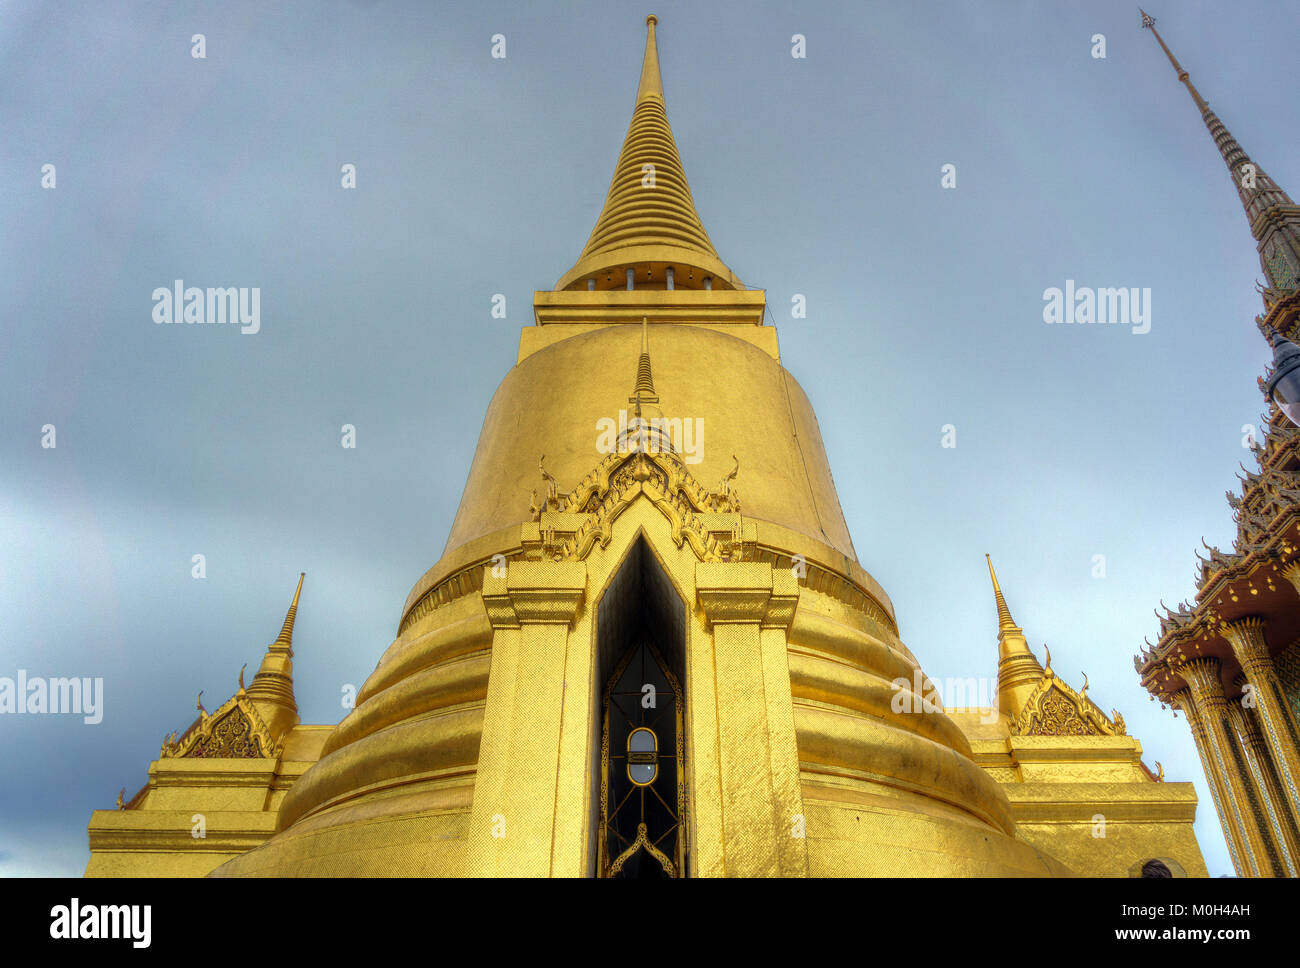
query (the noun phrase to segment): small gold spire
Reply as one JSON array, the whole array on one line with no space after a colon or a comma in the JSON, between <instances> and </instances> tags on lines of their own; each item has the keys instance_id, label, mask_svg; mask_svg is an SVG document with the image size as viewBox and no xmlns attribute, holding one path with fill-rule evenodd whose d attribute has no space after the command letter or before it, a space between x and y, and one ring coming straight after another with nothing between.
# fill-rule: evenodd
<instances>
[{"instance_id":1,"label":"small gold spire","mask_svg":"<svg viewBox=\"0 0 1300 968\"><path fill-rule=\"evenodd\" d=\"M280 633L267 649L257 672L244 694L251 700L276 741L290 728L298 723L298 713L293 686L293 656L292 639L297 610L305 576L305 571L300 577Z\"/></svg>"},{"instance_id":2,"label":"small gold spire","mask_svg":"<svg viewBox=\"0 0 1300 968\"><path fill-rule=\"evenodd\" d=\"M300 574L300 579L281 630L271 648L286 650L292 657L292 635L301 591L306 572Z\"/></svg>"},{"instance_id":3,"label":"small gold spire","mask_svg":"<svg viewBox=\"0 0 1300 968\"><path fill-rule=\"evenodd\" d=\"M1015 625L999 585L998 580L991 562L990 556L986 552L986 558L992 582L998 612L1000 632L1017 632L1022 631Z\"/></svg>"},{"instance_id":4,"label":"small gold spire","mask_svg":"<svg viewBox=\"0 0 1300 968\"><path fill-rule=\"evenodd\" d=\"M999 619L998 642L998 677L999 709L1009 719L1013 719L1020 714L1044 675L1044 671L1030 649L1023 632L1013 621L989 556L985 554L995 596Z\"/></svg>"},{"instance_id":5,"label":"small gold spire","mask_svg":"<svg viewBox=\"0 0 1300 968\"><path fill-rule=\"evenodd\" d=\"M642 403L658 403L659 399L653 383L650 356L648 346L648 320L643 315L643 331L642 346L638 364L637 376L633 394L627 401L636 405L636 415L640 417L640 407Z\"/></svg>"},{"instance_id":6,"label":"small gold spire","mask_svg":"<svg viewBox=\"0 0 1300 968\"><path fill-rule=\"evenodd\" d=\"M655 32L657 17L651 15L646 18L647 30L647 38L642 70L635 103L639 104L644 100L655 97L662 103L664 98L658 60Z\"/></svg>"}]
</instances>

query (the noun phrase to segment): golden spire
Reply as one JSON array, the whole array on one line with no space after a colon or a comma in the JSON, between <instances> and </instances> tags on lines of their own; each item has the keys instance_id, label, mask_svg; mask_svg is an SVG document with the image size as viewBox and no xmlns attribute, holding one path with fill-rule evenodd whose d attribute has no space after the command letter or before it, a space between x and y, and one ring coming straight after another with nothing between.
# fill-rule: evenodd
<instances>
[{"instance_id":1,"label":"golden spire","mask_svg":"<svg viewBox=\"0 0 1300 968\"><path fill-rule=\"evenodd\" d=\"M986 553L986 560L991 578L998 612L1000 633L1009 631L1016 632L1022 631L1015 624L1009 611L992 565L990 556Z\"/></svg>"},{"instance_id":2,"label":"golden spire","mask_svg":"<svg viewBox=\"0 0 1300 968\"><path fill-rule=\"evenodd\" d=\"M301 591L305 573L300 573L300 579L292 601L281 630L275 641L270 648L284 650L292 658L292 635Z\"/></svg>"},{"instance_id":3,"label":"golden spire","mask_svg":"<svg viewBox=\"0 0 1300 968\"><path fill-rule=\"evenodd\" d=\"M293 688L292 649L292 635L305 573L300 573L300 578L280 632L267 649L258 671L247 688L246 695L254 704L275 739L298 722L298 712Z\"/></svg>"},{"instance_id":4,"label":"golden spire","mask_svg":"<svg viewBox=\"0 0 1300 968\"><path fill-rule=\"evenodd\" d=\"M646 18L647 28L647 40L641 75L636 98L636 106L648 98L657 98L660 103L664 103L664 98L658 60L655 32L657 17L651 15Z\"/></svg>"},{"instance_id":5,"label":"golden spire","mask_svg":"<svg viewBox=\"0 0 1300 968\"><path fill-rule=\"evenodd\" d=\"M1023 632L1013 621L988 554L985 555L992 581L999 618L998 642L999 646L998 680L999 708L1006 717L1013 718L1018 715L1044 676L1043 669L1029 648Z\"/></svg>"},{"instance_id":6,"label":"golden spire","mask_svg":"<svg viewBox=\"0 0 1300 968\"><path fill-rule=\"evenodd\" d=\"M652 377L650 356L648 348L648 323L647 318L643 316L643 327L642 346L638 364L637 378L633 393L628 402L637 405L636 415L640 417L640 404L645 403L657 403L659 399L655 390Z\"/></svg>"},{"instance_id":7,"label":"golden spire","mask_svg":"<svg viewBox=\"0 0 1300 968\"><path fill-rule=\"evenodd\" d=\"M1300 285L1300 213L1287 193L1255 164L1202 97L1155 27L1156 20L1142 9L1142 27L1151 31L1200 111L1204 122L1229 170L1259 250L1261 265L1271 289L1293 289Z\"/></svg>"},{"instance_id":8,"label":"golden spire","mask_svg":"<svg viewBox=\"0 0 1300 968\"><path fill-rule=\"evenodd\" d=\"M647 40L633 115L600 216L576 265L557 282L555 290L595 288L601 290L636 288L665 289L743 289L743 285L720 260L697 214L666 114L655 35L656 17L647 17Z\"/></svg>"}]
</instances>

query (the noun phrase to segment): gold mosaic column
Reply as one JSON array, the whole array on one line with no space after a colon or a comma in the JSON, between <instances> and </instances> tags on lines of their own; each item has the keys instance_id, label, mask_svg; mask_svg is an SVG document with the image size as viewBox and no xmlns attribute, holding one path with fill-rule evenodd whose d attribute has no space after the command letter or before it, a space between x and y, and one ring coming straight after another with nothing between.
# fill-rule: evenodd
<instances>
[{"instance_id":1,"label":"gold mosaic column","mask_svg":"<svg viewBox=\"0 0 1300 968\"><path fill-rule=\"evenodd\" d=\"M1266 812L1283 862L1290 877L1298 876L1296 864L1300 854L1300 837L1291 820L1281 785L1253 710L1243 706L1242 697L1228 701L1227 707L1230 718L1243 743L1258 796ZM1240 675L1236 681L1239 685L1246 678Z\"/></svg>"},{"instance_id":2,"label":"gold mosaic column","mask_svg":"<svg viewBox=\"0 0 1300 968\"><path fill-rule=\"evenodd\" d=\"M1256 710L1271 757L1283 785L1287 806L1293 812L1300 811L1300 730L1285 699L1264 639L1263 621L1257 618L1247 618L1223 627L1251 687Z\"/></svg>"},{"instance_id":3,"label":"gold mosaic column","mask_svg":"<svg viewBox=\"0 0 1300 968\"><path fill-rule=\"evenodd\" d=\"M798 598L798 582L789 570L757 563L699 563L696 572L697 596L712 633L721 797L723 873L729 876L806 876L808 868L799 767L787 650L787 634Z\"/></svg>"},{"instance_id":4,"label":"gold mosaic column","mask_svg":"<svg viewBox=\"0 0 1300 968\"><path fill-rule=\"evenodd\" d=\"M570 628L583 600L587 569L582 562L511 562L505 575L494 576L490 567L484 580L483 599L494 630L486 704L468 842L468 873L478 876L545 876L580 873L580 858L568 858L572 863L552 863L557 817L582 816L583 804L567 793L582 784L562 783L557 764L565 702L565 673L570 644Z\"/></svg>"},{"instance_id":5,"label":"gold mosaic column","mask_svg":"<svg viewBox=\"0 0 1300 968\"><path fill-rule=\"evenodd\" d=\"M1204 657L1181 664L1177 669L1190 687L1193 700L1201 719L1213 761L1221 779L1221 789L1227 802L1230 820L1237 829L1250 876L1281 876L1284 870L1269 832L1268 820L1253 791L1243 752L1228 717L1227 705L1220 678L1220 663L1216 658Z\"/></svg>"},{"instance_id":6,"label":"gold mosaic column","mask_svg":"<svg viewBox=\"0 0 1300 968\"><path fill-rule=\"evenodd\" d=\"M1224 790L1219 772L1214 764L1214 754L1210 746L1205 727L1189 689L1185 688L1170 696L1170 702L1185 714L1201 762L1234 868L1240 875L1249 873L1245 859L1246 853L1237 828L1230 820L1228 809L1229 800Z\"/></svg>"}]
</instances>

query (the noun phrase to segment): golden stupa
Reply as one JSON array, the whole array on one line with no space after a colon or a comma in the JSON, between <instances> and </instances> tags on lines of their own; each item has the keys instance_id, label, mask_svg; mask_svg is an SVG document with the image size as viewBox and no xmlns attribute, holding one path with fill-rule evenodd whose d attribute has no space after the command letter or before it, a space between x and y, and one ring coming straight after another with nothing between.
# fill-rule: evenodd
<instances>
[{"instance_id":1,"label":"golden stupa","mask_svg":"<svg viewBox=\"0 0 1300 968\"><path fill-rule=\"evenodd\" d=\"M764 324L765 292L747 288L721 260L701 223L668 125L652 16L633 114L604 207L576 265L534 300L535 325L523 328L517 362L493 396L444 553L407 596L395 639L337 727L299 725L291 678L293 609L249 688L166 743L144 790L92 818L89 874L606 876L1130 874L1155 856L1179 873L1206 873L1191 829L1197 801L1189 783L1167 783L1147 769L1119 714L1107 715L1034 658L993 577L999 627L998 708L944 709L898 631L890 598L856 559L810 401L781 363L775 328Z\"/></svg>"}]
</instances>

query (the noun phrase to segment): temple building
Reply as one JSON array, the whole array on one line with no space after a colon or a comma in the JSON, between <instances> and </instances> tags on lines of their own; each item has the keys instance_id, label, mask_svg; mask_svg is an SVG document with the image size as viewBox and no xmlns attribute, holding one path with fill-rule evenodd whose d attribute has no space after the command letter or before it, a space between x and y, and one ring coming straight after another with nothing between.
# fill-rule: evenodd
<instances>
[{"instance_id":1,"label":"temple building","mask_svg":"<svg viewBox=\"0 0 1300 968\"><path fill-rule=\"evenodd\" d=\"M1241 495L1226 494L1238 529L1231 553L1206 545L1208 559L1198 554L1195 600L1161 614L1159 640L1133 659L1142 682L1154 699L1183 713L1199 753L1236 871L1242 876L1297 876L1300 866L1300 632L1300 431L1270 398L1265 437L1252 446L1256 470L1241 469ZM1266 337L1275 332L1294 340L1300 338L1300 208L1245 152L1203 99L1144 11L1143 26L1151 30L1193 100L1232 177L1257 246L1266 284L1259 287L1266 311L1255 320Z\"/></svg>"},{"instance_id":2,"label":"temple building","mask_svg":"<svg viewBox=\"0 0 1300 968\"><path fill-rule=\"evenodd\" d=\"M534 324L522 329L517 360L493 396L443 556L415 583L402 608L395 638L337 726L300 725L292 685L292 631L302 586L252 682L166 742L142 791L91 817L89 874L598 876L1133 875L1153 857L1181 876L1207 873L1192 830L1197 801L1191 785L1148 770L1119 713L1108 714L1033 654L989 563L997 625L997 698L993 708L948 708L899 633L891 599L857 559L810 401L784 366L762 288L748 288L722 260L701 223L668 123L652 16L632 116L603 209L575 265L534 298Z\"/></svg>"}]
</instances>

